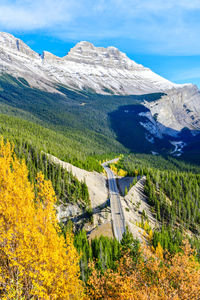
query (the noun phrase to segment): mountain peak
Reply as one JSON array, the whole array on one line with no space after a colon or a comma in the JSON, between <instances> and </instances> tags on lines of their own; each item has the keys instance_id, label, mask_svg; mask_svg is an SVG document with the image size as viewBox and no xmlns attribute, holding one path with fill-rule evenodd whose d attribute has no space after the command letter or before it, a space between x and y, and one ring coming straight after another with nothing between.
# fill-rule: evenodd
<instances>
[{"instance_id":1,"label":"mountain peak","mask_svg":"<svg viewBox=\"0 0 200 300\"><path fill-rule=\"evenodd\" d=\"M91 42L85 41L81 41L77 43L74 47L74 48L78 47L82 47L85 48L83 47L88 48L94 48L94 46Z\"/></svg>"},{"instance_id":2,"label":"mountain peak","mask_svg":"<svg viewBox=\"0 0 200 300\"><path fill-rule=\"evenodd\" d=\"M16 39L12 34L5 32L0 32L0 37L1 37L4 38L2 37L9 39Z\"/></svg>"},{"instance_id":3,"label":"mountain peak","mask_svg":"<svg viewBox=\"0 0 200 300\"><path fill-rule=\"evenodd\" d=\"M4 49L5 47L6 51L16 51L27 55L33 57L38 57L39 55L35 52L27 45L21 40L15 37L11 34L3 32L0 32L0 47Z\"/></svg>"},{"instance_id":4,"label":"mountain peak","mask_svg":"<svg viewBox=\"0 0 200 300\"><path fill-rule=\"evenodd\" d=\"M0 43L1 47L5 47L13 49L17 49L18 48L17 46L19 39L16 38L11 34L3 32L0 32Z\"/></svg>"},{"instance_id":5,"label":"mountain peak","mask_svg":"<svg viewBox=\"0 0 200 300\"><path fill-rule=\"evenodd\" d=\"M55 55L48 51L43 51L42 55L41 56L44 61L52 62L53 63L57 61L62 61L62 58L59 57Z\"/></svg>"},{"instance_id":6,"label":"mountain peak","mask_svg":"<svg viewBox=\"0 0 200 300\"><path fill-rule=\"evenodd\" d=\"M68 60L82 63L96 65L101 65L105 67L118 68L127 69L138 68L142 68L144 67L136 63L127 57L125 53L122 52L118 49L112 46L106 48L102 47L95 47L92 43L85 41L81 41L74 46L65 57L66 60Z\"/></svg>"}]
</instances>

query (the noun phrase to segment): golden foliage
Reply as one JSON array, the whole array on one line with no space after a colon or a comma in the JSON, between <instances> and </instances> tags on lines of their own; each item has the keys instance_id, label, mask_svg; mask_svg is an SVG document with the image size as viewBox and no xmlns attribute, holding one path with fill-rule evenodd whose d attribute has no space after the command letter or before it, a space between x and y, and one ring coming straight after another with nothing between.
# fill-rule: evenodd
<instances>
[{"instance_id":1,"label":"golden foliage","mask_svg":"<svg viewBox=\"0 0 200 300\"><path fill-rule=\"evenodd\" d=\"M121 177L125 177L127 174L127 172L125 170L121 169L118 171L118 175Z\"/></svg>"},{"instance_id":2,"label":"golden foliage","mask_svg":"<svg viewBox=\"0 0 200 300\"><path fill-rule=\"evenodd\" d=\"M139 173L137 169L135 169L134 172L134 173L136 177Z\"/></svg>"},{"instance_id":3,"label":"golden foliage","mask_svg":"<svg viewBox=\"0 0 200 300\"><path fill-rule=\"evenodd\" d=\"M113 162L115 163L110 164L110 169L117 175L121 177L125 177L127 174L127 172L125 170L121 169L118 170L116 166L113 164L117 164L117 162Z\"/></svg>"},{"instance_id":4,"label":"golden foliage","mask_svg":"<svg viewBox=\"0 0 200 300\"><path fill-rule=\"evenodd\" d=\"M112 164L111 163L110 168L116 175L118 171L117 168L118 167L116 167Z\"/></svg>"},{"instance_id":5,"label":"golden foliage","mask_svg":"<svg viewBox=\"0 0 200 300\"><path fill-rule=\"evenodd\" d=\"M92 274L89 280L88 294L91 299L101 299L144 300L164 300L171 299L175 300L199 299L200 291L200 265L195 259L192 251L188 243L186 243L183 248L183 253L179 253L172 257L168 256L166 258L162 259L157 255L151 252L149 248L143 249L143 257L136 265L128 254L120 260L118 268L115 272L108 270L103 274L97 271L93 268Z\"/></svg>"},{"instance_id":6,"label":"golden foliage","mask_svg":"<svg viewBox=\"0 0 200 300\"><path fill-rule=\"evenodd\" d=\"M149 242L150 241L151 243L153 236L153 232L151 228L148 235Z\"/></svg>"},{"instance_id":7,"label":"golden foliage","mask_svg":"<svg viewBox=\"0 0 200 300\"><path fill-rule=\"evenodd\" d=\"M163 249L159 241L158 244L155 250L156 255L161 259L163 259Z\"/></svg>"},{"instance_id":8,"label":"golden foliage","mask_svg":"<svg viewBox=\"0 0 200 300\"><path fill-rule=\"evenodd\" d=\"M66 240L61 235L54 208L56 197L50 181L44 180L43 174L39 173L37 177L37 195L35 195L33 187L28 180L28 171L24 161L21 162L14 156L12 147L9 142L5 144L1 138L0 143L0 272L0 299L83 299L83 288L79 278L79 257L73 245L73 237L69 234Z\"/></svg>"}]
</instances>

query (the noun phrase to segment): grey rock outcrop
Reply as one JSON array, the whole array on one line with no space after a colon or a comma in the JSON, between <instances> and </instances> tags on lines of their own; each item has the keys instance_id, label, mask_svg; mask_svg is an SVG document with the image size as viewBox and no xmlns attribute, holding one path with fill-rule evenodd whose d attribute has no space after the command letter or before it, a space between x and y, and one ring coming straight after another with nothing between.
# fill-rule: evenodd
<instances>
[{"instance_id":1,"label":"grey rock outcrop","mask_svg":"<svg viewBox=\"0 0 200 300\"><path fill-rule=\"evenodd\" d=\"M194 132L200 129L200 92L196 86L191 84L180 88L168 90L166 95L162 96L159 100L151 102L144 102L145 106L150 109L152 116L158 121L156 122L165 126L161 129L162 133L172 135L174 135L181 130L186 127Z\"/></svg>"}]
</instances>

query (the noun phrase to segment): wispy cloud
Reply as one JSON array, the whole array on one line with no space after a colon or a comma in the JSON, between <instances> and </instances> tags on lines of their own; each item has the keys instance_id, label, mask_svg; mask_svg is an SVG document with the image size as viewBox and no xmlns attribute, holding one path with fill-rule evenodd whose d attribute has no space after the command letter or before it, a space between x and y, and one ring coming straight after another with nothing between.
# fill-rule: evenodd
<instances>
[{"instance_id":1,"label":"wispy cloud","mask_svg":"<svg viewBox=\"0 0 200 300\"><path fill-rule=\"evenodd\" d=\"M187 68L184 70L179 71L175 73L171 76L171 80L174 81L187 81L189 82L193 80L194 79L199 79L200 77L200 67L195 67L197 68Z\"/></svg>"},{"instance_id":2,"label":"wispy cloud","mask_svg":"<svg viewBox=\"0 0 200 300\"><path fill-rule=\"evenodd\" d=\"M88 39L94 42L109 39L126 39L132 42L133 47L137 48L144 52L168 54L200 54L200 43L199 39L200 25L200 0L170 0L166 1L160 0L97 0L63 0L57 1L53 0L35 1L30 0L0 1L0 29L6 31L16 31L27 32L40 30L47 34L58 37L65 40L84 40ZM146 47L142 48L143 44Z\"/></svg>"}]
</instances>

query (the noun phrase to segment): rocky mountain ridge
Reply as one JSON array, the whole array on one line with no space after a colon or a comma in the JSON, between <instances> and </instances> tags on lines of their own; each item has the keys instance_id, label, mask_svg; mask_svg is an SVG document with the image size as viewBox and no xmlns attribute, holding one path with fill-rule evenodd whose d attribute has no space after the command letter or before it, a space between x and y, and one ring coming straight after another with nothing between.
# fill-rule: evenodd
<instances>
[{"instance_id":1,"label":"rocky mountain ridge","mask_svg":"<svg viewBox=\"0 0 200 300\"><path fill-rule=\"evenodd\" d=\"M165 94L159 100L152 102L145 101L144 104L151 112L145 115L147 121L140 124L148 131L155 136L162 138L164 134L175 136L185 127L191 130L195 133L200 129L200 94L196 86L189 84L175 84L163 78L150 70L128 58L125 53L123 53L114 47L102 48L104 47L96 47L92 44L84 41L80 42L74 47L69 52L65 57L58 57L45 50L42 55L35 52L28 46L24 42L10 34L1 32L0 35L0 74L7 73L17 78L21 77L26 79L30 86L36 88L50 92L56 93L60 93L58 86L63 85L70 89L77 91L83 90L92 93L111 95L138 95L162 92Z\"/></svg>"},{"instance_id":2,"label":"rocky mountain ridge","mask_svg":"<svg viewBox=\"0 0 200 300\"><path fill-rule=\"evenodd\" d=\"M96 47L91 43L83 41L79 43L65 56L61 58L54 55L46 51L41 55L35 52L23 42L10 34L4 33L0 33L0 69L1 73L5 72L18 77L25 77L31 86L52 91L56 84L62 84L76 90L89 90L95 93L104 94L129 95L134 94L142 94L165 91L179 85L172 83L139 64L135 63L124 54L114 47L102 48L104 47Z\"/></svg>"}]
</instances>

